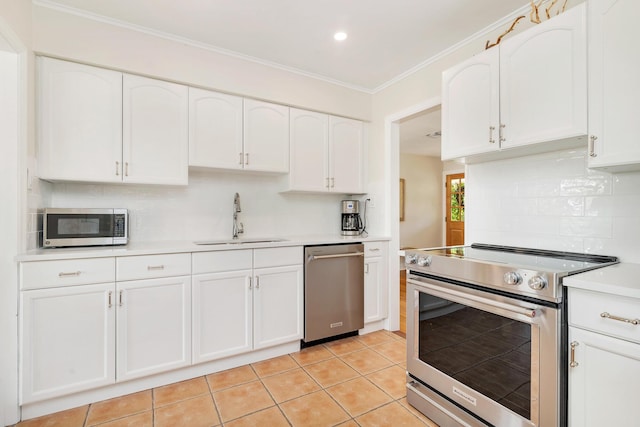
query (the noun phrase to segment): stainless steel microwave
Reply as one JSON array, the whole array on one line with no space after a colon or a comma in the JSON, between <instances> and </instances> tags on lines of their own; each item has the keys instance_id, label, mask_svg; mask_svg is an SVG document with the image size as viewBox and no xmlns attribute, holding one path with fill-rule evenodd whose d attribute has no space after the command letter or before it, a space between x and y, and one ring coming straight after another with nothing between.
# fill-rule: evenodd
<instances>
[{"instance_id":1,"label":"stainless steel microwave","mask_svg":"<svg viewBox=\"0 0 640 427\"><path fill-rule=\"evenodd\" d=\"M43 234L42 247L65 247L111 245L125 245L128 241L128 211L124 209L81 209L59 208L45 208L43 216Z\"/></svg>"}]
</instances>

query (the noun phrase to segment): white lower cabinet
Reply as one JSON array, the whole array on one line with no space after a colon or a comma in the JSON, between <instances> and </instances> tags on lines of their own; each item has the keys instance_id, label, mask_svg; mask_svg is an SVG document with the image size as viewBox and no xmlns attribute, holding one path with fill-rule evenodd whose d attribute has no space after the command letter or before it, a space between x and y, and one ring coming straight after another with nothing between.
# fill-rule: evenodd
<instances>
[{"instance_id":1,"label":"white lower cabinet","mask_svg":"<svg viewBox=\"0 0 640 427\"><path fill-rule=\"evenodd\" d=\"M53 397L115 383L115 328L114 283L85 285L24 291L21 295L21 334L22 340L21 363L21 404L31 403Z\"/></svg>"},{"instance_id":2,"label":"white lower cabinet","mask_svg":"<svg viewBox=\"0 0 640 427\"><path fill-rule=\"evenodd\" d=\"M574 349L573 361L578 365L569 368L569 388L570 392L569 405L569 425L573 427L629 426L637 425L640 418L640 407L637 403L637 380L640 376L640 344L630 342L577 328L569 327L569 341Z\"/></svg>"},{"instance_id":3,"label":"white lower cabinet","mask_svg":"<svg viewBox=\"0 0 640 427\"><path fill-rule=\"evenodd\" d=\"M117 379L121 381L190 365L191 361L191 289L189 276L176 277L123 282L117 284L118 309L117 318Z\"/></svg>"},{"instance_id":4,"label":"white lower cabinet","mask_svg":"<svg viewBox=\"0 0 640 427\"><path fill-rule=\"evenodd\" d=\"M193 295L193 362L198 363L246 352L252 349L252 291L250 283L251 275L251 269L235 271L194 275L192 279Z\"/></svg>"},{"instance_id":5,"label":"white lower cabinet","mask_svg":"<svg viewBox=\"0 0 640 427\"><path fill-rule=\"evenodd\" d=\"M279 248L193 253L193 362L198 363L302 339L303 305L302 247Z\"/></svg>"},{"instance_id":6,"label":"white lower cabinet","mask_svg":"<svg viewBox=\"0 0 640 427\"><path fill-rule=\"evenodd\" d=\"M365 242L364 277L365 294L364 311L365 323L381 320L388 316L388 273L387 242Z\"/></svg>"},{"instance_id":7,"label":"white lower cabinet","mask_svg":"<svg viewBox=\"0 0 640 427\"><path fill-rule=\"evenodd\" d=\"M254 273L255 285L253 295L254 309L253 335L254 349L264 348L301 339L303 335L303 265L292 265L288 266L256 269ZM298 260L302 261L302 253Z\"/></svg>"},{"instance_id":8,"label":"white lower cabinet","mask_svg":"<svg viewBox=\"0 0 640 427\"><path fill-rule=\"evenodd\" d=\"M640 325L636 324L640 316L640 299L630 297L593 291L570 287L568 296L569 322L569 427L624 426L638 425L640 418L640 407L637 403L637 380L640 376ZM597 274L598 270L592 272L584 273L564 282L569 283L581 280L602 280ZM621 281L623 287L633 288L633 275ZM607 282L603 280L602 288L611 287ZM611 269L619 266L607 267ZM589 279L580 279L581 276Z\"/></svg>"}]
</instances>

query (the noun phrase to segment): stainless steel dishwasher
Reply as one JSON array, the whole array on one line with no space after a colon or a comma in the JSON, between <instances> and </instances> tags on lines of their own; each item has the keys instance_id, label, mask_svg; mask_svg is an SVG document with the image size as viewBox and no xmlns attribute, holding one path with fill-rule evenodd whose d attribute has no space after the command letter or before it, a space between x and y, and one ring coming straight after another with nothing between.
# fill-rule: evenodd
<instances>
[{"instance_id":1,"label":"stainless steel dishwasher","mask_svg":"<svg viewBox=\"0 0 640 427\"><path fill-rule=\"evenodd\" d=\"M310 246L305 247L304 291L305 308L304 343L308 344L312 342L355 332L364 327L364 245L360 243L345 244Z\"/></svg>"}]
</instances>

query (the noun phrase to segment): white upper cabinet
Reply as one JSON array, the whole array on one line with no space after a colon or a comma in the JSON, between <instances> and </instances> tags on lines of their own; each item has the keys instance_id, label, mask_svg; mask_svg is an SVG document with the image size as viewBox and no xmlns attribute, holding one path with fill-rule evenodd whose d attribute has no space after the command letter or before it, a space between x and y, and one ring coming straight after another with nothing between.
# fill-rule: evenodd
<instances>
[{"instance_id":1,"label":"white upper cabinet","mask_svg":"<svg viewBox=\"0 0 640 427\"><path fill-rule=\"evenodd\" d=\"M442 124L442 159L449 159L499 151L504 155L514 156L518 152L504 150L515 147L532 146L523 152L546 151L563 148L557 143L562 140L576 144L586 140L587 126L586 77L586 35L585 6L582 4L529 29L443 73Z\"/></svg>"},{"instance_id":2,"label":"white upper cabinet","mask_svg":"<svg viewBox=\"0 0 640 427\"><path fill-rule=\"evenodd\" d=\"M38 154L39 174L42 179L59 180L105 182L121 182L122 142L122 74L114 71L38 56Z\"/></svg>"},{"instance_id":3,"label":"white upper cabinet","mask_svg":"<svg viewBox=\"0 0 640 427\"><path fill-rule=\"evenodd\" d=\"M364 159L365 155L364 136L364 124L360 121L292 108L290 132L291 136L290 172L289 191L330 192L349 194L364 193Z\"/></svg>"},{"instance_id":4,"label":"white upper cabinet","mask_svg":"<svg viewBox=\"0 0 640 427\"><path fill-rule=\"evenodd\" d=\"M188 88L182 85L136 76L124 74L123 79L123 158L124 164L123 181L133 183L145 183L186 185L188 181Z\"/></svg>"},{"instance_id":5,"label":"white upper cabinet","mask_svg":"<svg viewBox=\"0 0 640 427\"><path fill-rule=\"evenodd\" d=\"M627 171L640 169L640 145L637 140L637 136L640 132L640 109L638 101L640 97L640 50L637 45L640 29L637 19L640 15L640 3L636 0L590 0L588 4L589 36L589 167L605 169L611 171Z\"/></svg>"},{"instance_id":6,"label":"white upper cabinet","mask_svg":"<svg viewBox=\"0 0 640 427\"><path fill-rule=\"evenodd\" d=\"M255 171L287 173L289 169L289 107L250 99L244 99L244 124L243 128L244 138L243 151L238 153L243 169Z\"/></svg>"},{"instance_id":7,"label":"white upper cabinet","mask_svg":"<svg viewBox=\"0 0 640 427\"><path fill-rule=\"evenodd\" d=\"M187 87L166 82L49 58L39 57L38 140L39 176L44 179L53 180L96 182L119 182L153 184L186 185L188 180L188 106Z\"/></svg>"},{"instance_id":8,"label":"white upper cabinet","mask_svg":"<svg viewBox=\"0 0 640 427\"><path fill-rule=\"evenodd\" d=\"M442 102L442 125L441 158L445 160L499 149L498 134L497 128L499 121L499 49L493 48L483 52L448 70L443 73Z\"/></svg>"},{"instance_id":9,"label":"white upper cabinet","mask_svg":"<svg viewBox=\"0 0 640 427\"><path fill-rule=\"evenodd\" d=\"M242 169L243 135L243 98L195 88L189 88L189 166L230 169Z\"/></svg>"},{"instance_id":10,"label":"white upper cabinet","mask_svg":"<svg viewBox=\"0 0 640 427\"><path fill-rule=\"evenodd\" d=\"M291 108L290 115L290 137L291 141L290 150L290 190L311 191L324 192L328 190L329 150L328 141L328 129L329 117L325 114Z\"/></svg>"},{"instance_id":11,"label":"white upper cabinet","mask_svg":"<svg viewBox=\"0 0 640 427\"><path fill-rule=\"evenodd\" d=\"M338 117L330 116L329 119L329 183L330 191L349 194L360 193L364 193L364 125L361 121Z\"/></svg>"}]
</instances>

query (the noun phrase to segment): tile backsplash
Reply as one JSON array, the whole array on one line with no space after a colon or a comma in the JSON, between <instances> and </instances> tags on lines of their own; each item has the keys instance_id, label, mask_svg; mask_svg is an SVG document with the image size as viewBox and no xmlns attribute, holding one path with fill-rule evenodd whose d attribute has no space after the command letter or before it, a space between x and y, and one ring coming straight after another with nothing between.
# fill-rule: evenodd
<instances>
[{"instance_id":1,"label":"tile backsplash","mask_svg":"<svg viewBox=\"0 0 640 427\"><path fill-rule=\"evenodd\" d=\"M340 202L346 196L333 194L306 194L281 192L286 186L287 175L260 175L206 171L190 171L188 186L121 185L72 183L49 183L41 181L42 190L34 194L34 201L29 203L30 207L28 217L35 221L35 207L72 207L95 208L101 207L128 208L130 215L130 241L159 241L215 239L230 238L232 234L232 210L234 193L240 193L242 210L238 220L244 224L244 237L260 237L340 233ZM35 245L36 237L29 235L29 248ZM37 231L36 224L32 231Z\"/></svg>"},{"instance_id":2,"label":"tile backsplash","mask_svg":"<svg viewBox=\"0 0 640 427\"><path fill-rule=\"evenodd\" d=\"M640 262L640 172L613 174L587 168L587 150L574 149L504 160L468 165L466 177L466 243L479 242L610 255L614 255L627 262Z\"/></svg>"}]
</instances>

